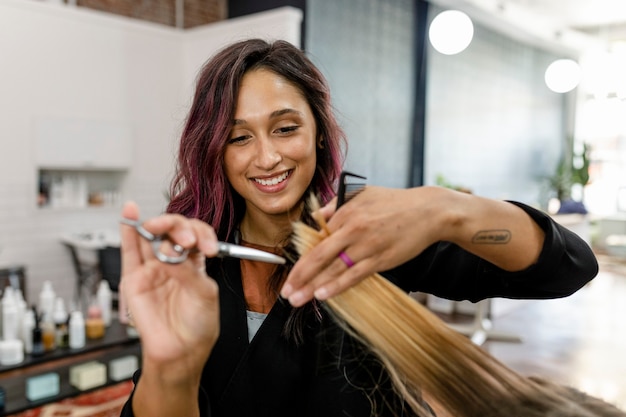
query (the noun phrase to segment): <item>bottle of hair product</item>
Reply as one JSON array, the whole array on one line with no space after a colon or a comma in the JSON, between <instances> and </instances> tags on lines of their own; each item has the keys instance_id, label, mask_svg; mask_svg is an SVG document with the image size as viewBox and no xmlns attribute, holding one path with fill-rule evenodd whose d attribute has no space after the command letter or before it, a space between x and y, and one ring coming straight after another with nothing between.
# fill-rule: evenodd
<instances>
[{"instance_id":1,"label":"bottle of hair product","mask_svg":"<svg viewBox=\"0 0 626 417\"><path fill-rule=\"evenodd\" d=\"M32 331L32 351L31 355L34 357L42 356L45 352L43 341L43 334L42 330L40 326L40 319L38 315L35 306L32 310L34 317L35 321L35 325Z\"/></svg>"},{"instance_id":2,"label":"bottle of hair product","mask_svg":"<svg viewBox=\"0 0 626 417\"><path fill-rule=\"evenodd\" d=\"M54 311L52 316L55 328L55 343L57 347L62 348L67 348L69 345L68 320L68 314L66 310L64 300L60 297L56 297L55 302Z\"/></svg>"},{"instance_id":3,"label":"bottle of hair product","mask_svg":"<svg viewBox=\"0 0 626 417\"><path fill-rule=\"evenodd\" d=\"M87 339L95 339L102 338L105 334L105 328L104 321L102 318L102 313L100 307L97 302L91 304L88 310L88 316L85 321L86 331L86 335Z\"/></svg>"},{"instance_id":4,"label":"bottle of hair product","mask_svg":"<svg viewBox=\"0 0 626 417\"><path fill-rule=\"evenodd\" d=\"M70 314L69 327L69 347L72 349L78 349L84 347L86 343L86 334L85 321L81 311L75 310Z\"/></svg>"},{"instance_id":5,"label":"bottle of hair product","mask_svg":"<svg viewBox=\"0 0 626 417\"><path fill-rule=\"evenodd\" d=\"M22 321L21 333L21 337L24 344L24 354L32 354L33 350L33 333L35 326L36 322L35 317L35 312L29 309L24 312L24 315Z\"/></svg>"},{"instance_id":6,"label":"bottle of hair product","mask_svg":"<svg viewBox=\"0 0 626 417\"><path fill-rule=\"evenodd\" d=\"M43 313L41 316L40 327L41 327L43 347L45 352L50 352L56 350L56 331L54 323L50 315Z\"/></svg>"},{"instance_id":7,"label":"bottle of hair product","mask_svg":"<svg viewBox=\"0 0 626 417\"><path fill-rule=\"evenodd\" d=\"M17 337L24 343L24 332L23 330L24 326L24 320L28 311L28 305L24 298L24 294L21 289L15 289L15 304L17 307Z\"/></svg>"},{"instance_id":8,"label":"bottle of hair product","mask_svg":"<svg viewBox=\"0 0 626 417\"><path fill-rule=\"evenodd\" d=\"M50 317L53 313L56 296L51 281L47 280L43 283L42 289L39 295L39 302L38 306L41 314Z\"/></svg>"},{"instance_id":9,"label":"bottle of hair product","mask_svg":"<svg viewBox=\"0 0 626 417\"><path fill-rule=\"evenodd\" d=\"M96 294L96 299L101 311L101 315L105 326L109 327L111 323L112 311L112 292L109 283L105 280L101 280Z\"/></svg>"},{"instance_id":10,"label":"bottle of hair product","mask_svg":"<svg viewBox=\"0 0 626 417\"><path fill-rule=\"evenodd\" d=\"M22 290L19 287L14 290L14 297L15 303L17 310L17 322L16 324L18 328L18 332L17 336L19 340L23 340L22 325L23 320L25 314L28 309L27 303L24 298Z\"/></svg>"},{"instance_id":11,"label":"bottle of hair product","mask_svg":"<svg viewBox=\"0 0 626 417\"><path fill-rule=\"evenodd\" d=\"M9 286L5 288L2 298L2 339L6 341L18 339L19 332L18 319L18 312L12 287Z\"/></svg>"}]
</instances>

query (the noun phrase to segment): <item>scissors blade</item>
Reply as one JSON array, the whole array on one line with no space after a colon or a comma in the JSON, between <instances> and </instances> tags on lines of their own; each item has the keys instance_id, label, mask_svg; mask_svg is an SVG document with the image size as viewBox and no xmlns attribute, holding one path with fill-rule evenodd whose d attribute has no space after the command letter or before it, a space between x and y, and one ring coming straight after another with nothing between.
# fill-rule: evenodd
<instances>
[{"instance_id":1,"label":"scissors blade","mask_svg":"<svg viewBox=\"0 0 626 417\"><path fill-rule=\"evenodd\" d=\"M270 263L277 264L284 264L287 260L280 256L271 253L256 249L224 242L218 242L219 248L218 256L227 256Z\"/></svg>"}]
</instances>

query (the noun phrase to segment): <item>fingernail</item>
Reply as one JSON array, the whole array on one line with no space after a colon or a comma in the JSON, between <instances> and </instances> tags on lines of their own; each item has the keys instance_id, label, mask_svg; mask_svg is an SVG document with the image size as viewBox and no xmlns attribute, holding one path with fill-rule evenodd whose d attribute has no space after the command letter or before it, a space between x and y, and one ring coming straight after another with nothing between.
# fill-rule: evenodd
<instances>
[{"instance_id":1,"label":"fingernail","mask_svg":"<svg viewBox=\"0 0 626 417\"><path fill-rule=\"evenodd\" d=\"M317 289L314 293L315 298L319 300L324 300L329 297L328 296L329 293L328 290L324 287Z\"/></svg>"},{"instance_id":2,"label":"fingernail","mask_svg":"<svg viewBox=\"0 0 626 417\"><path fill-rule=\"evenodd\" d=\"M293 306L297 307L303 304L304 304L305 298L305 294L302 292L296 292L289 297L288 298L290 303Z\"/></svg>"},{"instance_id":3,"label":"fingernail","mask_svg":"<svg viewBox=\"0 0 626 417\"><path fill-rule=\"evenodd\" d=\"M219 247L216 241L208 238L203 240L204 247L203 249L207 252L205 253L211 254L215 253L216 255L219 251Z\"/></svg>"},{"instance_id":4,"label":"fingernail","mask_svg":"<svg viewBox=\"0 0 626 417\"><path fill-rule=\"evenodd\" d=\"M182 231L178 237L179 240L181 244L186 245L191 245L195 243L195 236L192 232L188 231L184 230L186 231Z\"/></svg>"},{"instance_id":5,"label":"fingernail","mask_svg":"<svg viewBox=\"0 0 626 417\"><path fill-rule=\"evenodd\" d=\"M281 296L284 298L289 298L289 297L293 291L293 286L292 288L291 284L284 284L281 291Z\"/></svg>"}]
</instances>

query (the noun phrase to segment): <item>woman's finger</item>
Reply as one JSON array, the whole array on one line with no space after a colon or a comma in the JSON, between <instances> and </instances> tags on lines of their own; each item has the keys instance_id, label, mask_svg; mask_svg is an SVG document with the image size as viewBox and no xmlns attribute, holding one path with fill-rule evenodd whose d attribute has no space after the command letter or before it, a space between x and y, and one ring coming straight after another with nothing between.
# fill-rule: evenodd
<instances>
[{"instance_id":1,"label":"woman's finger","mask_svg":"<svg viewBox=\"0 0 626 417\"><path fill-rule=\"evenodd\" d=\"M321 301L331 298L336 295L359 283L361 281L370 275L371 261L370 259L366 259L361 262L355 262L353 266L348 268L341 274L337 277L328 281L315 289L314 294L315 298Z\"/></svg>"},{"instance_id":2,"label":"woman's finger","mask_svg":"<svg viewBox=\"0 0 626 417\"><path fill-rule=\"evenodd\" d=\"M120 225L121 247L122 271L122 275L127 275L138 267L143 263L143 258L141 254L140 240L141 238L136 232L133 227L122 224ZM134 220L139 219L139 210L137 205L133 202L128 202L123 206L122 213L122 217Z\"/></svg>"},{"instance_id":3,"label":"woman's finger","mask_svg":"<svg viewBox=\"0 0 626 417\"><path fill-rule=\"evenodd\" d=\"M376 262L371 258L366 258L361 261L355 260L349 257L347 262L339 257L313 279L292 293L288 299L291 304L295 307L301 306L314 298L322 301L332 297L357 284L364 279L371 275L371 269Z\"/></svg>"},{"instance_id":4,"label":"woman's finger","mask_svg":"<svg viewBox=\"0 0 626 417\"><path fill-rule=\"evenodd\" d=\"M212 257L216 256L218 252L217 236L213 228L206 223L200 220L196 219L191 219L191 225L197 237L197 247L200 252L207 256Z\"/></svg>"},{"instance_id":5,"label":"woman's finger","mask_svg":"<svg viewBox=\"0 0 626 417\"><path fill-rule=\"evenodd\" d=\"M315 297L315 293L318 289L327 285L335 279L339 275L347 269L346 265L339 259L337 259L330 263L327 268L317 274L310 280L295 288L287 298L291 305L295 307L300 307Z\"/></svg>"},{"instance_id":6,"label":"woman's finger","mask_svg":"<svg viewBox=\"0 0 626 417\"><path fill-rule=\"evenodd\" d=\"M336 210L336 205L338 200L335 196L331 201L324 206L322 207L318 210L322 217L327 221L332 217Z\"/></svg>"},{"instance_id":7,"label":"woman's finger","mask_svg":"<svg viewBox=\"0 0 626 417\"><path fill-rule=\"evenodd\" d=\"M333 241L329 238L327 238L304 255L295 263L286 280L281 290L281 296L287 299L291 299L293 293L304 290L306 286L310 286L312 281L321 275L326 268L336 259L336 255L341 251L342 247L335 247Z\"/></svg>"},{"instance_id":8,"label":"woman's finger","mask_svg":"<svg viewBox=\"0 0 626 417\"><path fill-rule=\"evenodd\" d=\"M188 249L195 247L197 244L197 237L194 229L192 220L178 214L166 214L146 220L143 225L146 230L157 236L167 235L168 239L181 246Z\"/></svg>"}]
</instances>

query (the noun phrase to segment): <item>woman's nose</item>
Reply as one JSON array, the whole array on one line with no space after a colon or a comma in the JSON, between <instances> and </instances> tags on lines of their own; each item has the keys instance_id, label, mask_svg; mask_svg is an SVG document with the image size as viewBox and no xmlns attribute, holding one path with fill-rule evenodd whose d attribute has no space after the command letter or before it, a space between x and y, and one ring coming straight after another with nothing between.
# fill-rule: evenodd
<instances>
[{"instance_id":1,"label":"woman's nose","mask_svg":"<svg viewBox=\"0 0 626 417\"><path fill-rule=\"evenodd\" d=\"M265 138L261 138L258 142L256 161L258 166L264 169L269 170L275 167L282 160L282 156L277 148L271 139Z\"/></svg>"}]
</instances>

